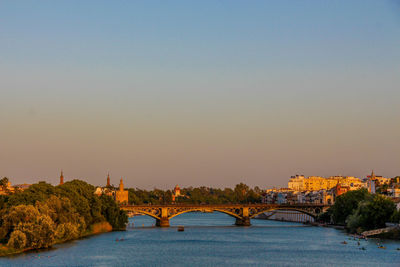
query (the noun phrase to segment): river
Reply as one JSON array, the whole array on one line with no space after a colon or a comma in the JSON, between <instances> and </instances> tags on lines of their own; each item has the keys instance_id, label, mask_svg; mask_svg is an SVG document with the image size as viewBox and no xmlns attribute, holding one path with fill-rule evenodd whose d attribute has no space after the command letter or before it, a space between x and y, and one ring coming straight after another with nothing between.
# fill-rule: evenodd
<instances>
[{"instance_id":1,"label":"river","mask_svg":"<svg viewBox=\"0 0 400 267\"><path fill-rule=\"evenodd\" d=\"M26 253L6 258L0 258L0 266L161 266L287 266L400 266L400 241L383 241L384 249L379 249L376 244L377 240L372 239L360 241L360 245L342 231L330 228L316 227L304 227L302 224L252 219L252 227L241 227L233 226L234 219L226 214L216 213L190 213L179 215L170 221L172 227L163 229L151 226L156 222L151 218L146 216L139 216L129 220L135 224L135 228L122 232L115 232L107 233L57 245L52 249ZM185 225L185 232L177 231L176 225ZM341 244L344 240L349 244Z\"/></svg>"}]
</instances>

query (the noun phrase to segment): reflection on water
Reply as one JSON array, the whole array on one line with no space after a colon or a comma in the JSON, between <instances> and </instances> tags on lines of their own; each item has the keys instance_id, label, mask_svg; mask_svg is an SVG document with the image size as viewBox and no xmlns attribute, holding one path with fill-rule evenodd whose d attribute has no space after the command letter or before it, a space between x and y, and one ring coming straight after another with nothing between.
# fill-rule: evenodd
<instances>
[{"instance_id":1,"label":"reflection on water","mask_svg":"<svg viewBox=\"0 0 400 267\"><path fill-rule=\"evenodd\" d=\"M268 265L279 266L400 266L400 251L395 249L400 248L400 242L394 241L385 241L386 250L377 248L376 240L360 240L360 245L354 240L341 231L329 228L313 227L305 227L300 224L260 220L252 220L252 227L238 227L233 225L235 220L227 215L219 213L188 213L177 216L170 221L172 227L164 229L153 227L155 220L146 216L139 216L129 220L134 223L135 227L124 232L112 232L59 245L53 249L27 253L12 257L0 259L0 266L155 266L165 265L170 266L233 266L243 265L262 266ZM177 232L177 225L185 225L185 232ZM348 244L341 244L345 239Z\"/></svg>"}]
</instances>

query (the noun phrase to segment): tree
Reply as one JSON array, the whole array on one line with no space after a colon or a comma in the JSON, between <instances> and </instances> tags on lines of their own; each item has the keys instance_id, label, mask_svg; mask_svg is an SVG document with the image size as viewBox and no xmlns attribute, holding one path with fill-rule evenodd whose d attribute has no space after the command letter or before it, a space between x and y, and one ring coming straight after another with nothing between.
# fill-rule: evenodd
<instances>
[{"instance_id":1,"label":"tree","mask_svg":"<svg viewBox=\"0 0 400 267\"><path fill-rule=\"evenodd\" d=\"M118 205L116 203L111 197L104 195L103 194L100 198L102 205L101 213L104 217L111 225L113 228L113 230L121 230L126 228L126 224L128 223L128 217L125 212L125 211L119 209Z\"/></svg>"},{"instance_id":2,"label":"tree","mask_svg":"<svg viewBox=\"0 0 400 267\"><path fill-rule=\"evenodd\" d=\"M80 232L76 224L70 223L64 223L60 224L56 227L55 236L58 240L64 241L71 240L78 238L80 236Z\"/></svg>"},{"instance_id":3,"label":"tree","mask_svg":"<svg viewBox=\"0 0 400 267\"><path fill-rule=\"evenodd\" d=\"M22 232L18 230L12 232L11 236L7 244L7 246L8 246L15 249L22 249L26 247L26 244L27 240L26 235Z\"/></svg>"},{"instance_id":4,"label":"tree","mask_svg":"<svg viewBox=\"0 0 400 267\"><path fill-rule=\"evenodd\" d=\"M0 179L0 187L6 188L8 186L9 180L7 177L2 177L4 178Z\"/></svg>"},{"instance_id":5,"label":"tree","mask_svg":"<svg viewBox=\"0 0 400 267\"><path fill-rule=\"evenodd\" d=\"M358 207L354 214L350 215L348 221L347 226L351 232L358 232L385 227L385 223L389 221L396 210L394 202L390 199L382 195L375 195L373 199L361 202Z\"/></svg>"},{"instance_id":6,"label":"tree","mask_svg":"<svg viewBox=\"0 0 400 267\"><path fill-rule=\"evenodd\" d=\"M357 209L358 205L361 201L366 201L364 200L372 199L372 195L365 189L358 189L360 190L350 191L337 197L335 203L331 208L332 212L332 218L334 223L337 224L345 225L347 217L353 213Z\"/></svg>"},{"instance_id":7,"label":"tree","mask_svg":"<svg viewBox=\"0 0 400 267\"><path fill-rule=\"evenodd\" d=\"M38 201L45 201L47 198L56 193L55 187L45 182L39 182L39 183L31 185L29 188L22 192L19 192L15 194L10 195L8 201L8 206L16 206L21 204L28 205L34 205Z\"/></svg>"},{"instance_id":8,"label":"tree","mask_svg":"<svg viewBox=\"0 0 400 267\"><path fill-rule=\"evenodd\" d=\"M13 207L7 212L2 216L2 220L1 233L0 239L9 238L12 232L16 227L22 223L30 223L34 222L36 218L40 215L39 211L32 205L19 205L14 207Z\"/></svg>"},{"instance_id":9,"label":"tree","mask_svg":"<svg viewBox=\"0 0 400 267\"><path fill-rule=\"evenodd\" d=\"M20 231L26 235L26 247L31 248L46 248L52 246L55 242L55 225L49 216L45 215L40 215L31 222L23 223L19 223L15 230Z\"/></svg>"}]
</instances>

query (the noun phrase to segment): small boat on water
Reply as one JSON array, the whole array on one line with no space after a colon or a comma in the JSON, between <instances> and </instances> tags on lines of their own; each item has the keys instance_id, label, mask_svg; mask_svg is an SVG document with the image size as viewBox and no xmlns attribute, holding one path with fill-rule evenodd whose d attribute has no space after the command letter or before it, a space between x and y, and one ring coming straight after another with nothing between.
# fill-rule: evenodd
<instances>
[{"instance_id":1,"label":"small boat on water","mask_svg":"<svg viewBox=\"0 0 400 267\"><path fill-rule=\"evenodd\" d=\"M346 243L348 242L345 241L341 242L341 244L348 244Z\"/></svg>"},{"instance_id":2,"label":"small boat on water","mask_svg":"<svg viewBox=\"0 0 400 267\"><path fill-rule=\"evenodd\" d=\"M184 230L184 226L178 226L178 230L179 232L183 232Z\"/></svg>"},{"instance_id":3,"label":"small boat on water","mask_svg":"<svg viewBox=\"0 0 400 267\"><path fill-rule=\"evenodd\" d=\"M386 249L386 247L382 245L377 248L383 249Z\"/></svg>"}]
</instances>

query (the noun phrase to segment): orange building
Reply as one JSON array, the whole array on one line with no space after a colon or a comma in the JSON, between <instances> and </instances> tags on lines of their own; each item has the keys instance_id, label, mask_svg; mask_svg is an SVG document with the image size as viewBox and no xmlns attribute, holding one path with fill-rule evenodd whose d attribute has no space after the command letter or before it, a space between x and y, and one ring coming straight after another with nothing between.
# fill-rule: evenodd
<instances>
[{"instance_id":1,"label":"orange building","mask_svg":"<svg viewBox=\"0 0 400 267\"><path fill-rule=\"evenodd\" d=\"M128 191L124 189L123 179L121 177L119 188L119 190L115 191L115 198L116 202L120 203L121 204L127 204L128 202Z\"/></svg>"},{"instance_id":2,"label":"orange building","mask_svg":"<svg viewBox=\"0 0 400 267\"><path fill-rule=\"evenodd\" d=\"M176 185L172 193L172 201L175 202L176 198L180 196L181 196L180 189L179 185Z\"/></svg>"},{"instance_id":3,"label":"orange building","mask_svg":"<svg viewBox=\"0 0 400 267\"><path fill-rule=\"evenodd\" d=\"M348 186L343 186L342 184L338 183L335 189L335 195L338 196L339 196L349 191L350 191L350 187Z\"/></svg>"}]
</instances>

